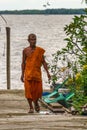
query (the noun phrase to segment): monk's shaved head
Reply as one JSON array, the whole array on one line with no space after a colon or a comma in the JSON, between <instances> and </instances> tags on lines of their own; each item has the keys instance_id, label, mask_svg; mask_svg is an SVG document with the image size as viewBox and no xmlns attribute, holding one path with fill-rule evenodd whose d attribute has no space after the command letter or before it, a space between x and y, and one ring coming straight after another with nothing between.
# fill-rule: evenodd
<instances>
[{"instance_id":1,"label":"monk's shaved head","mask_svg":"<svg viewBox=\"0 0 87 130\"><path fill-rule=\"evenodd\" d=\"M28 37L29 41L31 39L35 39L36 37L36 35L32 33L33 34L29 34Z\"/></svg>"}]
</instances>

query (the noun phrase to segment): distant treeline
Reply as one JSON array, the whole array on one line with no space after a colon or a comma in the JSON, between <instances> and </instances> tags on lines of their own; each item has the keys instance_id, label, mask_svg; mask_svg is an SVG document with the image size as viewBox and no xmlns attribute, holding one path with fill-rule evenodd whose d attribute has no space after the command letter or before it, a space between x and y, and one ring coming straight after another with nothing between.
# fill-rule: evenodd
<instances>
[{"instance_id":1,"label":"distant treeline","mask_svg":"<svg viewBox=\"0 0 87 130\"><path fill-rule=\"evenodd\" d=\"M54 15L59 14L85 14L84 9L48 9L44 10L11 10L13 11L9 10L0 11L0 14L19 14L17 15L21 14L19 15L24 14L56 14Z\"/></svg>"}]
</instances>

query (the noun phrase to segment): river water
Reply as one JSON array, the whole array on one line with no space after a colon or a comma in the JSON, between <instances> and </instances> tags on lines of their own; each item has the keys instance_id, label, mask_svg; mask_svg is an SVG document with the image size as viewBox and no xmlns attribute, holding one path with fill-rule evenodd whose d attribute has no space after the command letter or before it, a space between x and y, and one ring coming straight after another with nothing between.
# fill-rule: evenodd
<instances>
[{"instance_id":1,"label":"river water","mask_svg":"<svg viewBox=\"0 0 87 130\"><path fill-rule=\"evenodd\" d=\"M73 15L3 15L7 23L0 17L0 48L1 46L0 55L0 89L5 89L7 88L6 73L6 27L10 27L11 31L11 35L10 39L11 43L11 51L10 49L11 57L11 89L22 89L24 88L23 84L20 80L21 73L21 69L22 51L23 49L28 46L27 38L28 34L33 33L35 33L37 36L37 46L39 46L45 49L46 51L45 55L46 55L47 62L50 62L53 52L54 53L58 50L65 46L66 44L64 40L64 39L66 36L64 29L65 25L67 25L72 21ZM43 80L43 88L47 88L50 86L46 83L47 81L47 77L45 72L43 68L42 67L43 74L42 72Z\"/></svg>"}]
</instances>

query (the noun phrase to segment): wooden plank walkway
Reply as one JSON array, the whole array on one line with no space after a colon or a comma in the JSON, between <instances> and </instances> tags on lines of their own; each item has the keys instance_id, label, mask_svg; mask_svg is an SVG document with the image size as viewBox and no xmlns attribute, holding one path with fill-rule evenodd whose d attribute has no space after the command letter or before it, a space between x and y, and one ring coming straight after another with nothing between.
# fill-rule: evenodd
<instances>
[{"instance_id":1,"label":"wooden plank walkway","mask_svg":"<svg viewBox=\"0 0 87 130\"><path fill-rule=\"evenodd\" d=\"M62 105L58 103L53 103L47 104L46 101L45 103L43 99L38 100L46 106L44 107L46 107L54 113L65 113L66 112L71 114L71 111L70 110L66 108Z\"/></svg>"},{"instance_id":2,"label":"wooden plank walkway","mask_svg":"<svg viewBox=\"0 0 87 130\"><path fill-rule=\"evenodd\" d=\"M74 116L70 114L66 113L47 113L49 114L43 113L39 113L29 114L28 111L28 105L26 100L24 96L24 91L22 90L0 90L0 130L87 130L87 116ZM42 112L47 111L49 112L48 108L44 107L41 102L41 110Z\"/></svg>"}]
</instances>

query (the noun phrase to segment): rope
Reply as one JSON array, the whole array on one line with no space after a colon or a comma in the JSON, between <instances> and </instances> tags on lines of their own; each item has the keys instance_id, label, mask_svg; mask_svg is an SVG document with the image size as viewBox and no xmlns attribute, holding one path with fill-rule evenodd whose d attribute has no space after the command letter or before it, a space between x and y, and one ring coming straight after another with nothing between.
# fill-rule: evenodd
<instances>
[{"instance_id":1,"label":"rope","mask_svg":"<svg viewBox=\"0 0 87 130\"><path fill-rule=\"evenodd\" d=\"M1 17L7 26L7 22L5 18L0 14ZM3 56L5 56L5 41L4 43L4 47L3 52ZM0 30L1 32L1 27Z\"/></svg>"}]
</instances>

